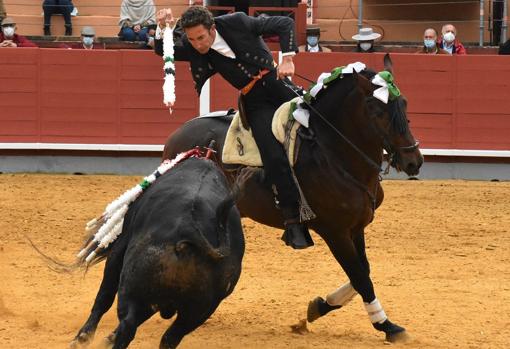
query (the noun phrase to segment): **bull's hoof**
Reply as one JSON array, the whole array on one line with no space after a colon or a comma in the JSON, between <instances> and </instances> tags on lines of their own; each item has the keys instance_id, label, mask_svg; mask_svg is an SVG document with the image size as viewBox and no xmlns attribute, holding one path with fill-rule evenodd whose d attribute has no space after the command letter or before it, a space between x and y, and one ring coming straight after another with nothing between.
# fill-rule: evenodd
<instances>
[{"instance_id":1,"label":"bull's hoof","mask_svg":"<svg viewBox=\"0 0 510 349\"><path fill-rule=\"evenodd\" d=\"M83 332L79 334L69 343L69 348L72 349L84 348L88 346L92 340L93 336L93 334Z\"/></svg>"},{"instance_id":2,"label":"bull's hoof","mask_svg":"<svg viewBox=\"0 0 510 349\"><path fill-rule=\"evenodd\" d=\"M307 321L311 323L312 322L328 313L333 310L341 308L341 306L332 306L327 303L322 297L316 297L314 300L310 301L308 306L307 313Z\"/></svg>"},{"instance_id":3,"label":"bull's hoof","mask_svg":"<svg viewBox=\"0 0 510 349\"><path fill-rule=\"evenodd\" d=\"M98 347L100 349L109 349L113 348L115 339L115 333L111 333L111 334L103 339Z\"/></svg>"},{"instance_id":4,"label":"bull's hoof","mask_svg":"<svg viewBox=\"0 0 510 349\"><path fill-rule=\"evenodd\" d=\"M386 341L393 343L400 342L405 342L410 339L405 329L405 328L392 323L388 318L382 324L378 323L373 324L374 328L380 331L385 332L386 336Z\"/></svg>"}]
</instances>

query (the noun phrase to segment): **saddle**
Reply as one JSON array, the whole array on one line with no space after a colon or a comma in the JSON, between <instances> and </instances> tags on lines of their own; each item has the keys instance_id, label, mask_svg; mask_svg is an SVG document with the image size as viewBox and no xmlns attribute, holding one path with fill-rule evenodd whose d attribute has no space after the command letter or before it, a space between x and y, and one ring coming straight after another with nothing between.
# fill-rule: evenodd
<instances>
[{"instance_id":1,"label":"saddle","mask_svg":"<svg viewBox=\"0 0 510 349\"><path fill-rule=\"evenodd\" d=\"M239 111L234 114L233 119L227 132L222 155L222 161L227 164L239 164L247 166L261 167L263 166L259 150L251 131L246 125L247 123ZM297 101L299 97L281 105L275 112L272 122L272 131L275 137L285 148L290 165L293 166L297 158L298 150L299 146L296 141L297 139L296 134L301 124L289 116L291 108L291 103Z\"/></svg>"}]
</instances>

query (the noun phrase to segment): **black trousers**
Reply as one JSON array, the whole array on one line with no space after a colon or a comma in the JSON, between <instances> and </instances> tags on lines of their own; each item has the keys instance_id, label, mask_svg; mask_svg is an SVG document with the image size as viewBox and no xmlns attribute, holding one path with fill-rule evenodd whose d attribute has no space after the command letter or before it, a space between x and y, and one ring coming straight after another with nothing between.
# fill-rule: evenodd
<instances>
[{"instance_id":1,"label":"black trousers","mask_svg":"<svg viewBox=\"0 0 510 349\"><path fill-rule=\"evenodd\" d=\"M256 83L250 92L244 97L245 111L254 137L260 151L265 173L269 182L275 185L277 190L277 197L284 212L294 212L297 216L299 205L299 193L292 176L290 166L283 145L278 142L274 136L271 128L273 115L277 108L283 103L292 99L295 95L282 81L276 79L276 72L272 71L266 75Z\"/></svg>"},{"instance_id":2,"label":"black trousers","mask_svg":"<svg viewBox=\"0 0 510 349\"><path fill-rule=\"evenodd\" d=\"M44 26L51 26L51 16L54 14L62 14L64 18L65 26L72 27L71 17L71 13L74 7L74 6L70 0L44 0L43 4L44 20Z\"/></svg>"}]
</instances>

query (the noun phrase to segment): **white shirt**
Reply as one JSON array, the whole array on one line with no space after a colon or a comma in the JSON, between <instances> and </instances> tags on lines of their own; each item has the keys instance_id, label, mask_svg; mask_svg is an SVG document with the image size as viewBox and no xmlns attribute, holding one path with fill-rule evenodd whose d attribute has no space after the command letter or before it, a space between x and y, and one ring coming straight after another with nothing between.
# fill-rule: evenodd
<instances>
[{"instance_id":1,"label":"white shirt","mask_svg":"<svg viewBox=\"0 0 510 349\"><path fill-rule=\"evenodd\" d=\"M452 41L451 45L448 46L448 43L444 42L443 49L447 51L451 54L453 54L454 43Z\"/></svg>"},{"instance_id":2,"label":"white shirt","mask_svg":"<svg viewBox=\"0 0 510 349\"><path fill-rule=\"evenodd\" d=\"M319 45L317 45L313 47L307 44L308 52L320 52L319 49Z\"/></svg>"},{"instance_id":3,"label":"white shirt","mask_svg":"<svg viewBox=\"0 0 510 349\"><path fill-rule=\"evenodd\" d=\"M235 54L222 37L216 29L215 33L216 33L214 41L211 47L211 48L224 56L234 59L236 58Z\"/></svg>"}]
</instances>

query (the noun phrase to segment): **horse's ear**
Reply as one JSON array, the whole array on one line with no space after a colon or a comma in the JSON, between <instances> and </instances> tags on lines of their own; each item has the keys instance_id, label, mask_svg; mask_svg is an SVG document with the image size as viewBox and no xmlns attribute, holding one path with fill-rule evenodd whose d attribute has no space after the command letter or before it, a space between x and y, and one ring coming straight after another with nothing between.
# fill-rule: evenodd
<instances>
[{"instance_id":1,"label":"horse's ear","mask_svg":"<svg viewBox=\"0 0 510 349\"><path fill-rule=\"evenodd\" d=\"M389 53L386 53L384 57L384 66L385 70L393 74L393 64Z\"/></svg>"},{"instance_id":2,"label":"horse's ear","mask_svg":"<svg viewBox=\"0 0 510 349\"><path fill-rule=\"evenodd\" d=\"M353 69L352 76L354 82L357 83L358 81L358 76L359 74L355 71L357 70Z\"/></svg>"}]
</instances>

